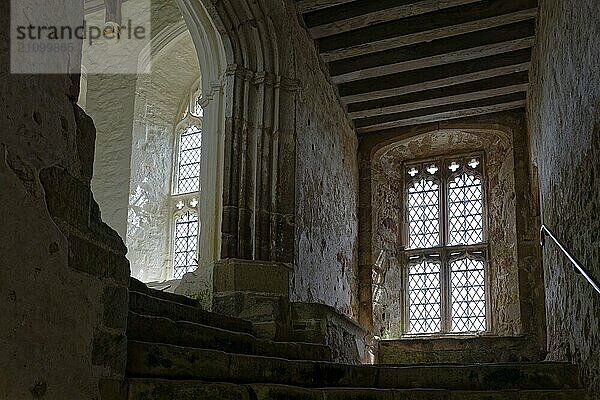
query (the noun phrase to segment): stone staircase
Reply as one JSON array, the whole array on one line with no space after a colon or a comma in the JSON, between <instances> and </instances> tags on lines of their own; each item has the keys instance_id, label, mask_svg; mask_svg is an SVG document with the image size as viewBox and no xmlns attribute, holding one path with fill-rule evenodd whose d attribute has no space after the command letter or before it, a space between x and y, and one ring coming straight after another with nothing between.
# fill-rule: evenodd
<instances>
[{"instance_id":1,"label":"stone staircase","mask_svg":"<svg viewBox=\"0 0 600 400\"><path fill-rule=\"evenodd\" d=\"M130 289L130 309L128 327L128 354L127 369L130 400L268 400L342 400L457 400L577 400L585 398L576 366L562 363L448 364L401 366L361 366L332 363L330 348L318 344L269 341L255 337L250 322L201 310L195 300L150 289L133 279Z\"/></svg>"}]
</instances>

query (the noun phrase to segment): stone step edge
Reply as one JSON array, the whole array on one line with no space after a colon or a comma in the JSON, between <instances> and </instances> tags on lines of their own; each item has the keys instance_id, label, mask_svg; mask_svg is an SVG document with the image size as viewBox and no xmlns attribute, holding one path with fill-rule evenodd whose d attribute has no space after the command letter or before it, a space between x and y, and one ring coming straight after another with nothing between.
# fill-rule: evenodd
<instances>
[{"instance_id":1,"label":"stone step edge","mask_svg":"<svg viewBox=\"0 0 600 400\"><path fill-rule=\"evenodd\" d=\"M290 358L276 355L275 351L282 346L300 347L299 351L303 346L307 351L310 349L328 352L331 358L330 350L328 346L320 344L304 342L297 342L275 341L256 337L255 335L243 332L238 332L190 321L182 320L175 320L167 317L141 314L129 310L130 318L132 314L136 318L157 320L162 323L173 324L181 329L185 329L186 325L190 325L213 332L214 334L232 337L237 337L243 340L248 340L252 342L252 351L248 353L229 353L232 354L257 355L257 356L272 357L295 361L303 360L310 361L332 361L325 359L301 358ZM183 344L167 342L156 342L153 337L145 338L135 335L131 335L130 327L128 324L127 331L127 336L134 338L128 340L135 342L141 342L157 344L165 344L188 348L227 351L222 349L197 346L190 344ZM270 346L276 346L273 353L265 351Z\"/></svg>"},{"instance_id":2,"label":"stone step edge","mask_svg":"<svg viewBox=\"0 0 600 400\"><path fill-rule=\"evenodd\" d=\"M242 332L250 334L254 334L252 322L243 319L207 311L200 308L172 301L157 297L151 295L130 290L129 303L129 310L142 315L155 316L166 316L162 314L157 315L152 313L152 310L148 310L141 307L132 307L132 302L136 302L135 298L146 298L152 301L165 304L171 307L178 308L191 314L203 315L209 319L214 319L215 321L219 321L219 324L211 325L204 324L204 325L217 327L235 332ZM224 325L235 326L236 329L232 329L222 328ZM185 320L185 321L198 323L198 321L192 320Z\"/></svg>"},{"instance_id":3,"label":"stone step edge","mask_svg":"<svg viewBox=\"0 0 600 400\"><path fill-rule=\"evenodd\" d=\"M401 389L389 375L398 370L407 371L417 368L439 370L445 368L469 370L467 368L489 369L488 373L495 373L495 369L543 366L563 367L562 376L566 377L565 368L577 368L573 364L558 362L524 363L465 364L439 364L412 366L366 365L354 365L323 361L289 360L281 358L230 353L218 350L194 349L166 344L131 341L128 346L142 346L142 354L147 350L143 346L156 346L167 351L171 349L189 357L190 350L204 353L191 356L194 360L210 363L210 368L201 369L203 375L187 375L193 373L193 368L187 367L183 370L179 371L170 364L169 369L159 370L164 366L159 366L158 371L149 372L143 360L131 358L128 350L127 371L127 376L131 377L162 378L181 380L194 380L217 381L223 380L234 383L247 384L254 382L253 379L263 379L240 375L235 369L231 371L231 366L237 364L236 368L252 365L256 366L263 362L274 367L293 369L303 364L308 370L326 367L320 372L327 372L327 366L335 368L347 368L349 374L354 378L362 376L373 380L364 386L385 389ZM532 386L521 390L539 390L546 388L557 390L566 388L581 389L582 386L577 373L570 380L563 383L558 382L557 386L538 386L532 382L528 384ZM261 381L262 384L298 386L302 387L303 382L289 382ZM305 388L318 388L330 386L325 383L312 385L308 383ZM362 386L351 381L340 386L349 388ZM458 390L483 390L474 388L457 386L449 389ZM160 360L160 356L152 354L153 362ZM226 368L227 372L216 372L217 367ZM492 388L488 390L506 390L511 388ZM239 357L237 361L233 364L233 357ZM375 370L371 375L367 374L369 370ZM344 372L340 378L348 378ZM428 388L420 385L415 388ZM550 371L556 374L561 371ZM314 375L317 371L309 371ZM167 375L170 371L174 375ZM480 384L474 381L474 385ZM414 380L411 384L415 385Z\"/></svg>"},{"instance_id":4,"label":"stone step edge","mask_svg":"<svg viewBox=\"0 0 600 400\"><path fill-rule=\"evenodd\" d=\"M275 357L259 356L262 358L285 361L304 361L337 365L348 367L386 369L396 369L427 368L432 368L457 367L461 368L480 367L507 367L530 366L540 365L541 366L553 366L574 367L577 365L566 362L554 361L528 362L485 363L452 363L412 364L401 364L397 365L389 364L348 364L330 361L293 360L287 360L283 358ZM188 346L180 346L163 343L156 343L133 340L136 344L157 344L177 348L188 348ZM196 348L200 350L213 351L231 356L238 355L235 353L230 353L223 351L199 348ZM291 342L294 343L305 343L303 342Z\"/></svg>"},{"instance_id":5,"label":"stone step edge","mask_svg":"<svg viewBox=\"0 0 600 400\"><path fill-rule=\"evenodd\" d=\"M536 395L545 396L544 399L550 399L552 395L570 395L585 396L585 389L558 389L492 390L463 390L419 388L409 389L372 388L364 387L333 387L311 388L278 384L252 383L207 382L199 380L185 380L154 378L127 378L129 387L140 385L163 386L172 386L176 389L187 389L195 387L228 388L238 388L242 393L246 392L249 400L263 398L256 395L261 392L275 390L282 394L289 391L298 393L327 395L342 392L348 394L355 393L388 393L434 395L439 395L445 397L436 397L430 400L442 399L447 400L460 399L465 395L469 395L469 399L477 399L473 395L481 395L488 399L492 396L505 394L511 395L510 400L519 400L521 394L528 395L527 399L532 399L529 395ZM578 400L584 397L577 397Z\"/></svg>"},{"instance_id":6,"label":"stone step edge","mask_svg":"<svg viewBox=\"0 0 600 400\"><path fill-rule=\"evenodd\" d=\"M185 296L169 292L159 290L148 287L146 284L135 278L130 277L130 284L129 289L132 291L148 295L153 297L160 298L165 300L183 304L188 306L197 307L200 305L198 300Z\"/></svg>"}]
</instances>

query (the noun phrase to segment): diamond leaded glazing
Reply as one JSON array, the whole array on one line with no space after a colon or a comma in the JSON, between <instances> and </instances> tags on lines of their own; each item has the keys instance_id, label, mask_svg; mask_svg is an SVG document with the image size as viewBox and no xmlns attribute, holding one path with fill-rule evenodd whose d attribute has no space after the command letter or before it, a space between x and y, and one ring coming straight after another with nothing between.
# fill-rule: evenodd
<instances>
[{"instance_id":1,"label":"diamond leaded glazing","mask_svg":"<svg viewBox=\"0 0 600 400\"><path fill-rule=\"evenodd\" d=\"M174 279L181 279L185 273L193 271L197 268L197 251L198 229L199 226L198 215L194 212L189 211L182 214L177 218L175 226L174 251L173 255L174 275Z\"/></svg>"},{"instance_id":2,"label":"diamond leaded glazing","mask_svg":"<svg viewBox=\"0 0 600 400\"><path fill-rule=\"evenodd\" d=\"M409 333L433 333L440 332L441 328L441 307L440 264L435 262L425 260L419 263L409 265L408 278L409 320Z\"/></svg>"},{"instance_id":3,"label":"diamond leaded glazing","mask_svg":"<svg viewBox=\"0 0 600 400\"><path fill-rule=\"evenodd\" d=\"M406 211L407 243L406 250L408 254L406 298L408 315L405 319L407 323L406 332L412 334L479 332L486 330L486 303L484 221L483 165L481 155L461 156L424 162L419 162L406 166Z\"/></svg>"},{"instance_id":4,"label":"diamond leaded glazing","mask_svg":"<svg viewBox=\"0 0 600 400\"><path fill-rule=\"evenodd\" d=\"M477 177L467 172L464 172L459 175L451 179L448 185L448 245L467 245L479 243L483 242L483 193L481 180Z\"/></svg>"},{"instance_id":5,"label":"diamond leaded glazing","mask_svg":"<svg viewBox=\"0 0 600 400\"><path fill-rule=\"evenodd\" d=\"M408 226L409 248L426 248L438 246L440 238L440 228L439 185L433 180L424 178L413 183L408 190Z\"/></svg>"},{"instance_id":6,"label":"diamond leaded glazing","mask_svg":"<svg viewBox=\"0 0 600 400\"><path fill-rule=\"evenodd\" d=\"M486 314L485 263L480 260L475 260L465 257L450 263L452 316L451 320L452 326L452 332L478 332L486 330Z\"/></svg>"},{"instance_id":7,"label":"diamond leaded glazing","mask_svg":"<svg viewBox=\"0 0 600 400\"><path fill-rule=\"evenodd\" d=\"M200 169L201 147L201 131L199 127L191 125L182 133L179 142L178 165L178 169L176 187L176 193L181 194L195 192L199 190L200 182Z\"/></svg>"}]
</instances>

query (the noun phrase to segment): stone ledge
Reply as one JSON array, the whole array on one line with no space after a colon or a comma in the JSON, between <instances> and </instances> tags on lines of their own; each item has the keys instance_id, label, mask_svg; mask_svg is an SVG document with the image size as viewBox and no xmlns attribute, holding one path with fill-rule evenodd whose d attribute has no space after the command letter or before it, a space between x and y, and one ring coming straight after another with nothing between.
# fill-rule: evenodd
<instances>
[{"instance_id":1,"label":"stone ledge","mask_svg":"<svg viewBox=\"0 0 600 400\"><path fill-rule=\"evenodd\" d=\"M336 362L342 362L352 364L358 364L367 361L368 346L366 340L368 332L355 321L342 314L332 307L325 304L293 302L291 306L291 337L293 341L316 343L327 345L332 349L332 359Z\"/></svg>"},{"instance_id":2,"label":"stone ledge","mask_svg":"<svg viewBox=\"0 0 600 400\"><path fill-rule=\"evenodd\" d=\"M535 350L535 342L527 336L518 336L504 337L494 336L462 337L452 336L454 337L410 337L394 340L381 340L378 344L378 363L383 364L402 364L406 365L415 364L459 363L480 362L487 363L537 361L543 360L544 356Z\"/></svg>"}]
</instances>

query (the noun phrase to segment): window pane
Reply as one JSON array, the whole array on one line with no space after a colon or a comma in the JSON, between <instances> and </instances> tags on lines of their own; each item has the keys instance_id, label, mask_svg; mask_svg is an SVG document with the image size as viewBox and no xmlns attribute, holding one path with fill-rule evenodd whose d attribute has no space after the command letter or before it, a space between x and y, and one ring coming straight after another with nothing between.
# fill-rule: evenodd
<instances>
[{"instance_id":1,"label":"window pane","mask_svg":"<svg viewBox=\"0 0 600 400\"><path fill-rule=\"evenodd\" d=\"M440 244L439 223L439 184L433 180L424 178L413 183L408 190L408 228L409 248L426 248L438 246Z\"/></svg>"},{"instance_id":2,"label":"window pane","mask_svg":"<svg viewBox=\"0 0 600 400\"><path fill-rule=\"evenodd\" d=\"M486 330L486 305L485 282L485 262L478 260L473 260L466 257L450 263L451 284L452 318L452 332L477 332Z\"/></svg>"},{"instance_id":3,"label":"window pane","mask_svg":"<svg viewBox=\"0 0 600 400\"><path fill-rule=\"evenodd\" d=\"M199 128L195 126L189 126L181 136L179 143L178 166L176 188L176 192L180 194L194 192L199 190L201 146L201 132Z\"/></svg>"},{"instance_id":4,"label":"window pane","mask_svg":"<svg viewBox=\"0 0 600 400\"><path fill-rule=\"evenodd\" d=\"M193 212L186 212L179 217L176 221L175 227L174 250L173 259L174 271L173 275L175 279L181 278L185 273L193 271L197 268L197 247L198 229L199 225L198 220L198 215Z\"/></svg>"},{"instance_id":5,"label":"window pane","mask_svg":"<svg viewBox=\"0 0 600 400\"><path fill-rule=\"evenodd\" d=\"M440 332L441 328L441 308L440 263L429 261L423 261L417 264L411 264L408 268L408 290L409 312L409 333L433 333Z\"/></svg>"},{"instance_id":6,"label":"window pane","mask_svg":"<svg viewBox=\"0 0 600 400\"><path fill-rule=\"evenodd\" d=\"M483 192L481 180L477 177L465 172L449 180L448 186L448 225L449 245L467 245L481 243L483 242Z\"/></svg>"}]
</instances>

